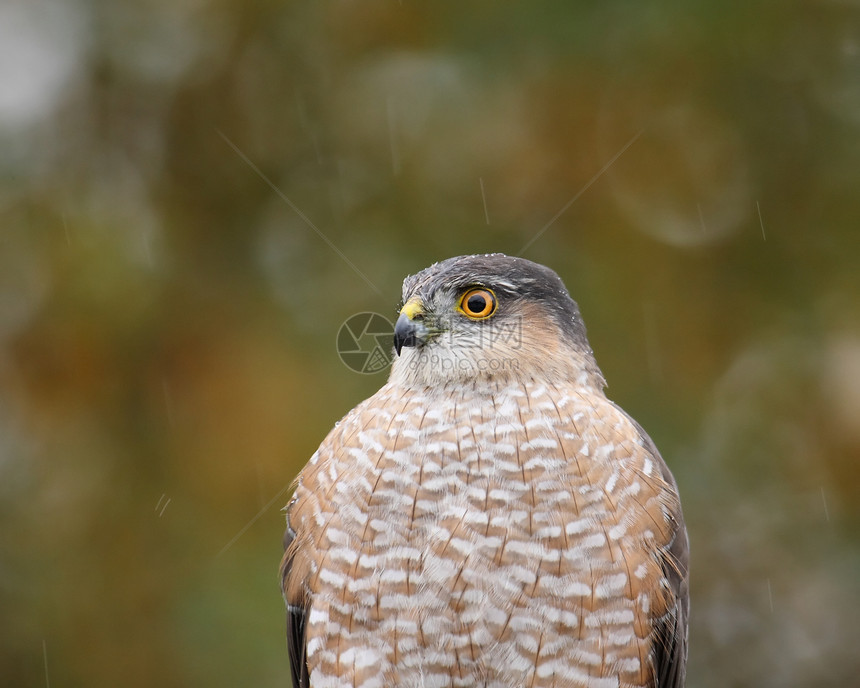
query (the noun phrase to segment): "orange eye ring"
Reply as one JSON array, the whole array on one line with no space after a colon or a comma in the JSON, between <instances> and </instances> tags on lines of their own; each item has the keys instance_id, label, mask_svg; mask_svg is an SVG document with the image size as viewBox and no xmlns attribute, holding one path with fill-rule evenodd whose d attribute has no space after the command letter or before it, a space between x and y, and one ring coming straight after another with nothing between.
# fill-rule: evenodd
<instances>
[{"instance_id":1,"label":"orange eye ring","mask_svg":"<svg viewBox=\"0 0 860 688\"><path fill-rule=\"evenodd\" d=\"M497 307L497 303L495 295L491 290L484 288L474 288L466 291L460 299L459 306L459 310L468 317L475 320L485 319L493 315Z\"/></svg>"}]
</instances>

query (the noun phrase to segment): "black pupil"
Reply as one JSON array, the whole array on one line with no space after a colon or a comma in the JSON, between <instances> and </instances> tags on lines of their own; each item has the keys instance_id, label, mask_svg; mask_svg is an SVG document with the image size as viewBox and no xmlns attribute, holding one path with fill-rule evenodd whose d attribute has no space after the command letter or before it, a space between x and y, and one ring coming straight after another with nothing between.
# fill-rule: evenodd
<instances>
[{"instance_id":1,"label":"black pupil","mask_svg":"<svg viewBox=\"0 0 860 688\"><path fill-rule=\"evenodd\" d=\"M485 295L480 294L476 294L469 297L467 301L467 309L473 313L482 313L487 307L487 299Z\"/></svg>"}]
</instances>

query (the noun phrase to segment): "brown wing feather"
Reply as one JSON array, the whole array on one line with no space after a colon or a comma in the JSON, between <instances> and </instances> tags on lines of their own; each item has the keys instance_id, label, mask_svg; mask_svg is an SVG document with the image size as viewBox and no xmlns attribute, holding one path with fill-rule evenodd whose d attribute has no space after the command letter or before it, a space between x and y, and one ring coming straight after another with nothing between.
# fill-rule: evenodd
<instances>
[{"instance_id":1,"label":"brown wing feather","mask_svg":"<svg viewBox=\"0 0 860 688\"><path fill-rule=\"evenodd\" d=\"M674 528L672 539L660 550L663 557L662 566L675 603L668 613L655 621L653 634L654 646L655 688L683 688L685 681L687 654L689 603L689 541L679 500L677 508L672 514ZM644 446L653 457L660 468L663 480L677 492L677 485L668 467L656 446L642 426L616 405L631 421L638 431Z\"/></svg>"},{"instance_id":2,"label":"brown wing feather","mask_svg":"<svg viewBox=\"0 0 860 688\"><path fill-rule=\"evenodd\" d=\"M305 634L308 605L303 602L293 602L287 598L286 630L293 688L309 688L310 685L306 657L306 639ZM285 598L294 559L294 550L292 546L296 535L289 522L289 509L287 515L287 528L284 535L284 546L285 552L281 567L281 585Z\"/></svg>"}]
</instances>

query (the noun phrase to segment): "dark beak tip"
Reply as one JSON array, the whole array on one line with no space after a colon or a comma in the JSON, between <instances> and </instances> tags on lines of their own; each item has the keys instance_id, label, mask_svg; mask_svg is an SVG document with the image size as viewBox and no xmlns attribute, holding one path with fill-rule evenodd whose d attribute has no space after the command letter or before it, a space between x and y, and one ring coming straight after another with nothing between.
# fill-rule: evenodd
<instances>
[{"instance_id":1,"label":"dark beak tip","mask_svg":"<svg viewBox=\"0 0 860 688\"><path fill-rule=\"evenodd\" d=\"M424 337L426 330L423 324L410 319L405 314L401 314L398 318L394 330L393 342L395 351L399 357L403 347L414 346L418 346L424 341Z\"/></svg>"}]
</instances>

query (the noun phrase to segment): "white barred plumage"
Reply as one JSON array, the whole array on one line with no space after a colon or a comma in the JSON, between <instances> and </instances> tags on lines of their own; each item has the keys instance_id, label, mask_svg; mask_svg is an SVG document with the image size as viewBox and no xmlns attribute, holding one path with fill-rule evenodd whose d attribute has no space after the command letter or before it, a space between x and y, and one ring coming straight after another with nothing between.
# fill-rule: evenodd
<instances>
[{"instance_id":1,"label":"white barred plumage","mask_svg":"<svg viewBox=\"0 0 860 688\"><path fill-rule=\"evenodd\" d=\"M498 255L453 258L405 280L403 312L395 335L399 351L389 382L336 425L302 472L288 510L288 545L282 568L294 685L335 688L478 686L498 688L553 686L610 687L683 686L686 655L687 597L687 545L678 496L671 474L641 428L602 394L603 380L593 360L576 307L554 273L529 261ZM517 341L479 336L485 321L471 318L461 298L478 289L494 299L492 318L521 318L522 330ZM516 367L438 366L439 360L476 360L516 360ZM436 366L424 354L434 351Z\"/></svg>"}]
</instances>

